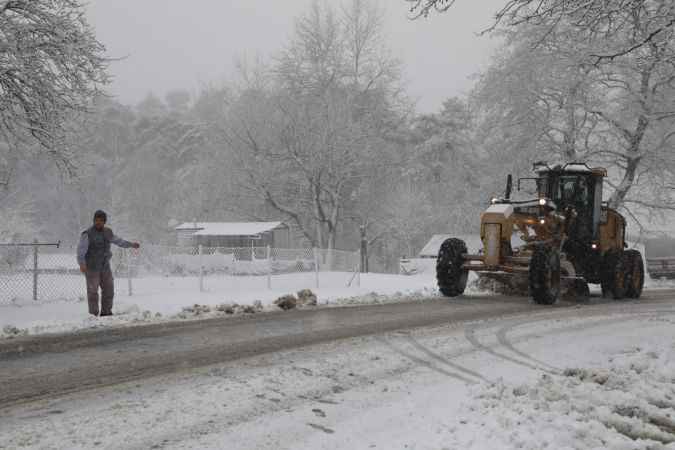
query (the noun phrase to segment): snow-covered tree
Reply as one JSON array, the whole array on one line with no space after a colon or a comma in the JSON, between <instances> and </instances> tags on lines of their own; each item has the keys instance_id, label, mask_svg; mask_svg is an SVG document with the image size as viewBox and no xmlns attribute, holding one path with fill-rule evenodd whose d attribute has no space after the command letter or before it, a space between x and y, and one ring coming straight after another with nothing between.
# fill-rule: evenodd
<instances>
[{"instance_id":1,"label":"snow-covered tree","mask_svg":"<svg viewBox=\"0 0 675 450\"><path fill-rule=\"evenodd\" d=\"M614 208L629 206L671 208L674 200L665 198L673 192L662 188L661 178L652 176L657 173L667 174L673 169L673 161L668 155L675 129L675 98L672 85L675 78L675 51L672 28L650 37L654 21L666 12L662 2L639 2L643 5L638 11L628 8L614 15L625 24L609 39L604 35L590 36L584 33L579 24L568 19L558 21L553 29L549 23L522 24L519 28L506 30L506 45L483 76L473 97L485 113L485 133L509 159L526 162L541 159L568 161L582 158L610 168L610 184L614 187L609 200ZM604 59L598 65L596 55L613 53L618 47L626 47L642 41L646 44L620 55Z\"/></svg>"},{"instance_id":2,"label":"snow-covered tree","mask_svg":"<svg viewBox=\"0 0 675 450\"><path fill-rule=\"evenodd\" d=\"M0 4L0 29L2 33L0 40L0 135L8 142L18 141L30 144L37 141L48 154L64 165L69 166L71 156L64 142L67 127L74 114L87 110L99 87L108 81L103 45L97 40L92 29L85 20L83 3L77 0L2 0Z\"/></svg>"},{"instance_id":3,"label":"snow-covered tree","mask_svg":"<svg viewBox=\"0 0 675 450\"><path fill-rule=\"evenodd\" d=\"M516 28L533 25L541 28L540 39L545 40L548 34L555 31L560 25L573 24L579 34L580 39L586 38L605 39L609 44L604 51L589 55L597 63L623 56L659 40L670 34L675 26L675 10L671 0L505 0L503 7L496 11L494 24L484 32L491 31L502 26ZM458 0L405 0L410 6L410 11L415 18L428 15L432 12L447 12ZM624 39L627 31L630 33L634 25L634 20L626 20L631 17L640 21L643 32L634 35L628 40ZM645 15L645 11L653 11L657 13ZM615 40L618 36L623 38Z\"/></svg>"},{"instance_id":4,"label":"snow-covered tree","mask_svg":"<svg viewBox=\"0 0 675 450\"><path fill-rule=\"evenodd\" d=\"M364 1L355 0L339 12L325 4L313 3L308 14L297 20L294 36L271 68L268 84L257 82L241 92L230 113L228 124L228 142L236 153L242 179L240 185L250 195L293 223L308 241L326 248L334 248L346 214L352 217L356 212L359 189L367 179L378 175L379 168L391 162L386 156L385 129L392 126L401 104L398 65L382 45L379 13Z\"/></svg>"}]
</instances>

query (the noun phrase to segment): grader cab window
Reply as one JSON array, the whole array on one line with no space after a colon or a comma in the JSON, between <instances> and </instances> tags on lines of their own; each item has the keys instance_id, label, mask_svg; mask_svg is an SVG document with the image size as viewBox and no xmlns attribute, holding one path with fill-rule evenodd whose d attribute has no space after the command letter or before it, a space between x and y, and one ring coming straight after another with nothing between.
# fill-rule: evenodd
<instances>
[{"instance_id":1,"label":"grader cab window","mask_svg":"<svg viewBox=\"0 0 675 450\"><path fill-rule=\"evenodd\" d=\"M558 180L557 185L553 194L553 200L563 206L572 206L579 212L588 210L592 205L593 198L592 195L592 190L585 176L561 176Z\"/></svg>"},{"instance_id":2,"label":"grader cab window","mask_svg":"<svg viewBox=\"0 0 675 450\"><path fill-rule=\"evenodd\" d=\"M562 209L570 207L574 209L577 215L570 232L573 240L583 242L590 240L595 233L594 217L595 215L595 185L592 176L581 174L562 174L555 177L549 177L549 194L558 207Z\"/></svg>"}]
</instances>

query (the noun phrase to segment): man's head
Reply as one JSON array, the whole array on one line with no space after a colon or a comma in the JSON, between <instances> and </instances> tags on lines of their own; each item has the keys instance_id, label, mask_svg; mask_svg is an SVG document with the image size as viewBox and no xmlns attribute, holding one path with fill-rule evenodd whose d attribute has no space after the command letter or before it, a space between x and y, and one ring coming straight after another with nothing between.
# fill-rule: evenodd
<instances>
[{"instance_id":1,"label":"man's head","mask_svg":"<svg viewBox=\"0 0 675 450\"><path fill-rule=\"evenodd\" d=\"M94 225L97 230L102 230L107 220L107 216L105 212L101 210L97 210L94 215Z\"/></svg>"}]
</instances>

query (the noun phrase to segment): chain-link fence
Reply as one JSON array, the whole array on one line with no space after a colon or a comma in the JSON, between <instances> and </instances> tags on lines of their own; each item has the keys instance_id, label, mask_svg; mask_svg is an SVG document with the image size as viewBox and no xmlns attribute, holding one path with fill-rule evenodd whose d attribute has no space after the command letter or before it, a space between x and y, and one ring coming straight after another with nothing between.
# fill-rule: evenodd
<instances>
[{"instance_id":1,"label":"chain-link fence","mask_svg":"<svg viewBox=\"0 0 675 450\"><path fill-rule=\"evenodd\" d=\"M76 260L76 246L58 243L33 243L0 244L0 304L28 300L48 301L83 298L85 294L85 282ZM126 253L120 249L114 253L111 262L111 267L115 276L120 277L127 277L129 264L125 263Z\"/></svg>"},{"instance_id":2,"label":"chain-link fence","mask_svg":"<svg viewBox=\"0 0 675 450\"><path fill-rule=\"evenodd\" d=\"M295 279L303 285L320 286L321 273L330 272L345 272L348 276L346 284L357 283L361 280L353 275L358 272L360 258L358 252L306 248L298 249L286 249L266 247L190 247L146 246L130 260L132 277L162 276L167 277L197 277L200 291L208 290L212 287L226 287L223 283L228 281L235 283L240 277L265 277L268 288L288 283L288 275L296 275Z\"/></svg>"},{"instance_id":3,"label":"chain-link fence","mask_svg":"<svg viewBox=\"0 0 675 450\"><path fill-rule=\"evenodd\" d=\"M296 289L333 284L345 286L359 285L360 279L358 273L360 257L358 252L318 249L286 249L263 247L226 248L222 247L180 247L145 245L140 250L113 248L112 268L114 275L117 295L176 293L179 286L185 292L233 292L239 290L266 288L279 288ZM0 248L0 304L30 300L44 301L85 298L85 281L76 260L76 245L26 243L22 244L3 244Z\"/></svg>"}]
</instances>

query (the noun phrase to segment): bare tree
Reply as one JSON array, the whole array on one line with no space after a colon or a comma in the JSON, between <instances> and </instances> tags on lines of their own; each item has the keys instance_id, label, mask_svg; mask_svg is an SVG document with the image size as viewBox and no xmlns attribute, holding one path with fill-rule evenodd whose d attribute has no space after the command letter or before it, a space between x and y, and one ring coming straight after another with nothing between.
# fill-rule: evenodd
<instances>
[{"instance_id":1,"label":"bare tree","mask_svg":"<svg viewBox=\"0 0 675 450\"><path fill-rule=\"evenodd\" d=\"M258 83L243 91L231 112L227 133L230 145L236 152L241 174L246 176L240 184L249 194L292 222L309 242L328 248L334 248L346 215L353 217L361 187L368 178L377 175L377 168L388 161L381 156L386 150L383 137L388 125L397 114L396 110L400 95L398 65L382 45L379 14L362 0L356 0L349 6L343 8L340 14L328 6L315 2L307 15L297 19L295 35L272 67L270 84Z\"/></svg>"},{"instance_id":2,"label":"bare tree","mask_svg":"<svg viewBox=\"0 0 675 450\"><path fill-rule=\"evenodd\" d=\"M675 24L675 7L671 0L507 0L502 8L496 12L493 25L483 32L491 31L502 25L517 27L524 25L546 25L542 37L551 32L561 23L571 23L586 35L611 39L634 25L626 20L627 16L643 15L645 10L655 11L643 23L645 30L627 42L623 41L613 46L607 52L594 54L597 62L625 55L643 47L672 31ZM411 5L410 10L413 18L426 17L432 12L447 12L457 0L404 0Z\"/></svg>"},{"instance_id":3,"label":"bare tree","mask_svg":"<svg viewBox=\"0 0 675 450\"><path fill-rule=\"evenodd\" d=\"M351 106L346 95L324 96L312 102L307 98L295 98L282 93L249 92L243 95L232 112L227 128L228 142L235 152L241 181L239 185L251 198L255 198L291 220L307 240L317 245L334 248L346 201L372 169L370 158L373 153L371 130L365 129L352 118Z\"/></svg>"},{"instance_id":4,"label":"bare tree","mask_svg":"<svg viewBox=\"0 0 675 450\"><path fill-rule=\"evenodd\" d=\"M84 18L84 7L79 0L2 0L0 4L0 29L2 33L0 40L0 132L6 140L37 141L47 153L62 163L69 164L69 156L63 142L68 123L75 113L87 110L90 101L97 92L97 88L108 81L103 45L96 39L93 31Z\"/></svg>"}]
</instances>

